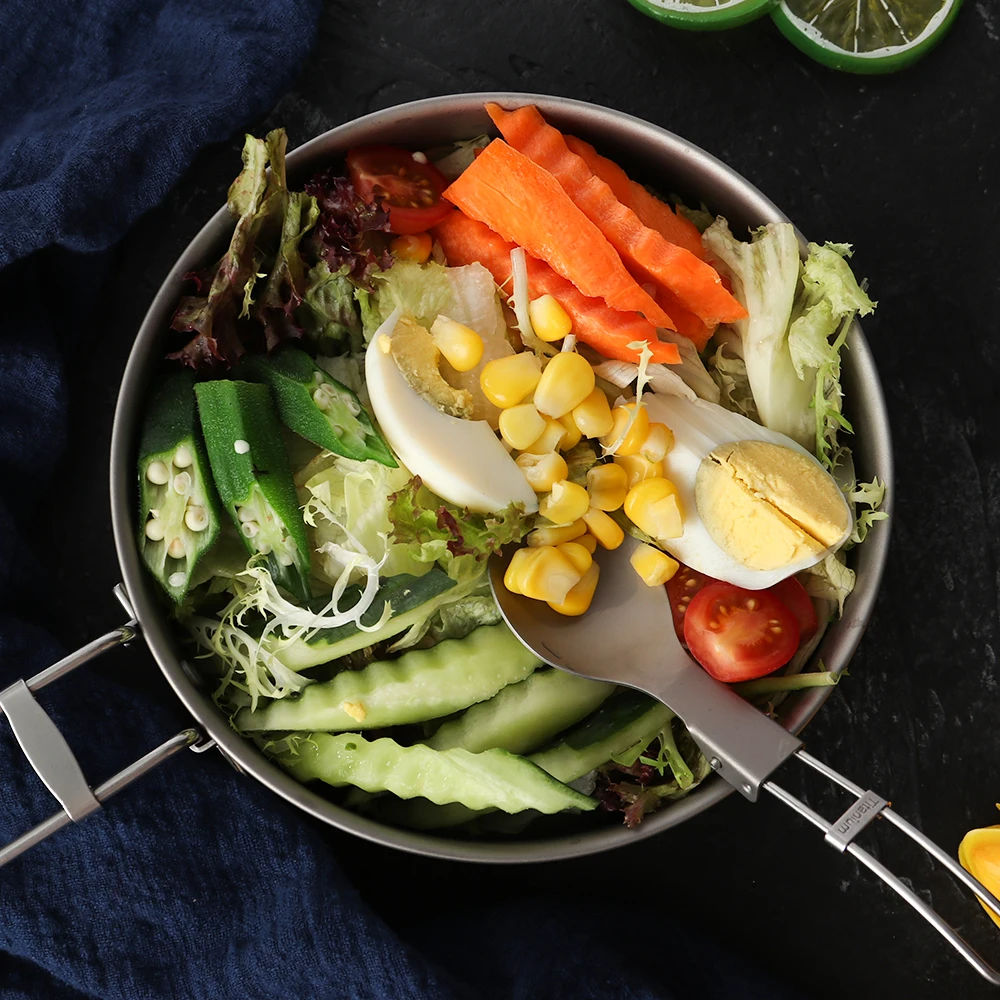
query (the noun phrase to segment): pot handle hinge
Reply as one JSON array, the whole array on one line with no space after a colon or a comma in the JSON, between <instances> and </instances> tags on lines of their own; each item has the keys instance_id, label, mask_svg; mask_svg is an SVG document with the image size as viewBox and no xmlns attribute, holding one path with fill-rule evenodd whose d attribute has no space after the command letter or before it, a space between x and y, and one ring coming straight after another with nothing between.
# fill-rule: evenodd
<instances>
[{"instance_id":1,"label":"pot handle hinge","mask_svg":"<svg viewBox=\"0 0 1000 1000\"><path fill-rule=\"evenodd\" d=\"M214 744L197 728L184 729L94 789L90 787L73 752L49 715L36 700L34 693L109 649L127 644L141 632L124 589L120 585L115 588L115 594L129 615L129 621L89 643L27 680L16 681L0 693L0 715L5 716L27 760L63 809L0 849L0 868L4 865L71 822L78 822L100 808L105 801L136 779L184 748L203 750Z\"/></svg>"}]
</instances>

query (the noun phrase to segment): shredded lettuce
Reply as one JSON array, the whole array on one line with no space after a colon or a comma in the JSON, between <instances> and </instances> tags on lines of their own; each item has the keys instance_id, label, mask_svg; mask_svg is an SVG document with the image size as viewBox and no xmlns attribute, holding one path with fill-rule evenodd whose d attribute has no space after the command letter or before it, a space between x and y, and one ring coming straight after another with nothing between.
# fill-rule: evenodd
<instances>
[{"instance_id":1,"label":"shredded lettuce","mask_svg":"<svg viewBox=\"0 0 1000 1000\"><path fill-rule=\"evenodd\" d=\"M843 612L844 602L853 590L856 582L856 574L844 563L845 553L841 550L829 554L820 562L804 571L800 577L808 594L812 597L835 602L838 608L838 615L842 616Z\"/></svg>"},{"instance_id":2,"label":"shredded lettuce","mask_svg":"<svg viewBox=\"0 0 1000 1000\"><path fill-rule=\"evenodd\" d=\"M869 483L855 483L848 487L844 494L855 509L854 528L849 541L857 545L863 542L872 526L878 521L888 518L888 513L878 509L883 504L886 486L884 482L876 477ZM868 509L857 512L856 505L866 505Z\"/></svg>"},{"instance_id":3,"label":"shredded lettuce","mask_svg":"<svg viewBox=\"0 0 1000 1000\"><path fill-rule=\"evenodd\" d=\"M639 352L640 360L636 369L636 383L634 404L631 410L629 418L618 438L609 446L602 446L603 456L613 456L624 441L631 429L642 405L642 394L649 380L649 364L652 354L647 341L635 341L630 343L628 347Z\"/></svg>"},{"instance_id":4,"label":"shredded lettuce","mask_svg":"<svg viewBox=\"0 0 1000 1000\"><path fill-rule=\"evenodd\" d=\"M742 357L732 353L727 343L723 342L718 347L710 362L712 377L719 391L719 403L728 410L740 413L760 423L760 419L750 386L746 365Z\"/></svg>"},{"instance_id":5,"label":"shredded lettuce","mask_svg":"<svg viewBox=\"0 0 1000 1000\"><path fill-rule=\"evenodd\" d=\"M523 248L517 247L510 252L512 290L509 302L515 314L516 326L524 346L532 350L541 357L551 357L560 352L559 348L542 340L535 334L530 320L529 309L530 292L528 280L526 255Z\"/></svg>"},{"instance_id":6,"label":"shredded lettuce","mask_svg":"<svg viewBox=\"0 0 1000 1000\"><path fill-rule=\"evenodd\" d=\"M442 151L439 156L432 156L433 163L448 181L453 181L471 165L475 157L476 152L488 145L491 140L489 136L482 134L472 139L455 143L453 148L447 151Z\"/></svg>"}]
</instances>

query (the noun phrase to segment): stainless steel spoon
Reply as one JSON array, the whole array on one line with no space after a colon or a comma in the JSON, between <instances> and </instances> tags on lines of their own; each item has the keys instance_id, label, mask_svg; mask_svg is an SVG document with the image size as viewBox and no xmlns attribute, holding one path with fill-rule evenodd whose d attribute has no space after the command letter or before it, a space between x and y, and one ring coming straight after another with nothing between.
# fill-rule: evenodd
<instances>
[{"instance_id":1,"label":"stainless steel spoon","mask_svg":"<svg viewBox=\"0 0 1000 1000\"><path fill-rule=\"evenodd\" d=\"M665 703L678 715L709 760L713 769L748 799L755 802L761 790L769 792L822 830L826 841L838 851L850 853L882 879L926 919L987 980L1000 986L1000 975L962 937L915 892L854 841L874 818L886 818L946 867L999 917L1000 902L953 858L891 809L886 799L860 787L802 749L802 742L740 697L734 690L710 677L686 652L675 635L666 588L646 586L630 566L628 557L639 543L627 536L617 551L598 550L595 556L602 573L590 610L580 617L564 617L544 604L509 592L502 581L512 550L493 556L489 567L491 589L506 622L521 642L547 664L586 677L638 689ZM770 779L771 774L789 758L795 758L855 795L855 803L832 824Z\"/></svg>"}]
</instances>

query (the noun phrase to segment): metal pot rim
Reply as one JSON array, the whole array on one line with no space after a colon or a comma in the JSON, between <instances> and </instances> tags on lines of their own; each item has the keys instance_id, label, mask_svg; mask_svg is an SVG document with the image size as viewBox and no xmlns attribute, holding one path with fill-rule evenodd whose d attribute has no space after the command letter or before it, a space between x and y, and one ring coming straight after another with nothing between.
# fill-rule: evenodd
<instances>
[{"instance_id":1,"label":"metal pot rim","mask_svg":"<svg viewBox=\"0 0 1000 1000\"><path fill-rule=\"evenodd\" d=\"M186 272L210 258L210 251L231 232L231 221L224 206L208 221L183 252L160 287L139 330L124 373L115 413L111 445L110 486L114 538L125 586L154 658L181 701L239 771L248 774L294 805L326 823L382 845L436 858L497 863L519 863L565 859L622 847L681 823L720 801L731 789L718 779L710 779L690 795L647 817L635 831L616 826L546 839L476 841L418 833L387 826L344 809L293 780L233 730L185 662L154 586L141 566L135 542L134 518L136 425L144 403L146 383L160 356L154 347L164 336ZM288 154L288 169L293 175L320 166L352 145L377 141L418 141L465 138L490 128L482 104L491 100L506 106L534 103L554 122L598 143L624 149L651 174L682 181L714 209L737 206L727 214L751 224L788 221L787 217L755 187L715 157L671 132L622 112L560 97L504 92L440 96L378 111L333 128ZM888 418L875 364L859 324L850 333L844 371L847 403L858 431L855 443L866 477L876 474L888 484L887 497L892 497L893 467ZM888 550L890 522L882 523L858 552L858 583L848 602L846 618L831 626L814 656L821 656L829 670L844 670L871 616ZM828 698L831 688L810 690L795 698L783 721L788 728L799 733Z\"/></svg>"}]
</instances>

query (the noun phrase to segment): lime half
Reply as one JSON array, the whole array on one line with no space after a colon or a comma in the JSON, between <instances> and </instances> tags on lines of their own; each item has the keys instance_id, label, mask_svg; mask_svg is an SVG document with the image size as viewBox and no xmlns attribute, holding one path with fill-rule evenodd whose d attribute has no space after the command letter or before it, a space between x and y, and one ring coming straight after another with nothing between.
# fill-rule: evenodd
<instances>
[{"instance_id":1,"label":"lime half","mask_svg":"<svg viewBox=\"0 0 1000 1000\"><path fill-rule=\"evenodd\" d=\"M736 27L761 17L774 7L776 0L628 0L632 5L643 13L674 27L691 30L712 30Z\"/></svg>"},{"instance_id":2,"label":"lime half","mask_svg":"<svg viewBox=\"0 0 1000 1000\"><path fill-rule=\"evenodd\" d=\"M802 51L817 61L838 70L867 74L889 73L913 63L937 44L948 30L961 5L961 0L781 0L771 16L783 34Z\"/></svg>"}]
</instances>

